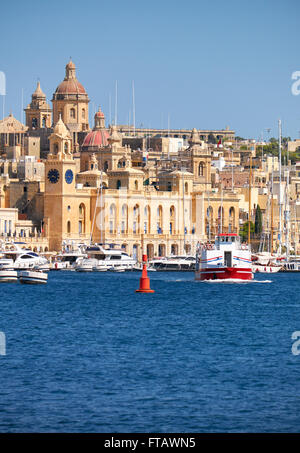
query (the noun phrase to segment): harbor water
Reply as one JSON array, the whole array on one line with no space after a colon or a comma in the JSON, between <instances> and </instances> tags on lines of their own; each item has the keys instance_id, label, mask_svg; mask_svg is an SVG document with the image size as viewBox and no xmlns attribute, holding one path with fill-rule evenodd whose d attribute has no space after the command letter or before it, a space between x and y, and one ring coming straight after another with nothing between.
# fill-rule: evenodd
<instances>
[{"instance_id":1,"label":"harbor water","mask_svg":"<svg viewBox=\"0 0 300 453\"><path fill-rule=\"evenodd\" d=\"M1 384L0 395L0 432L7 432L211 432L299 432L300 425L300 356L292 353L292 333L300 330L300 274L279 273L255 275L255 281L245 283L195 282L193 273L153 272L149 275L155 294L135 294L139 284L140 272L80 274L79 272L49 272L48 285L26 286L18 284L1 284L0 330L5 338L5 355L0 355Z\"/></svg>"}]
</instances>

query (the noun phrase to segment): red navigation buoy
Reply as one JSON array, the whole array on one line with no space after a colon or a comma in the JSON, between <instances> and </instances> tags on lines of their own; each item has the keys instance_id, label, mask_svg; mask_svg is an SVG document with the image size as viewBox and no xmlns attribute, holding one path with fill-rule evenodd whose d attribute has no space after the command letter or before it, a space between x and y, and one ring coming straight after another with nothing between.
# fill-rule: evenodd
<instances>
[{"instance_id":1,"label":"red navigation buoy","mask_svg":"<svg viewBox=\"0 0 300 453\"><path fill-rule=\"evenodd\" d=\"M140 279L140 284L139 289L136 290L136 292L141 293L154 293L155 291L151 289L150 288L150 280L148 276L147 275L147 255L143 255L142 258L143 264L142 275Z\"/></svg>"}]
</instances>

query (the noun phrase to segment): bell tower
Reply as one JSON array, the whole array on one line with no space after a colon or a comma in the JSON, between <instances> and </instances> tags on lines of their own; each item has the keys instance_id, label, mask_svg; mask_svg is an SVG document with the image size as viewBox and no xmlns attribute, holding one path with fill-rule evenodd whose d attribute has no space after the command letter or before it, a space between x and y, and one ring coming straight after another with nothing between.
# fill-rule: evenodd
<instances>
[{"instance_id":1,"label":"bell tower","mask_svg":"<svg viewBox=\"0 0 300 453\"><path fill-rule=\"evenodd\" d=\"M52 120L51 122L52 110L48 103L46 101L46 96L41 89L39 80L36 89L32 95L32 100L25 110L26 120L26 125L30 131L36 130L44 128L51 128Z\"/></svg>"},{"instance_id":2,"label":"bell tower","mask_svg":"<svg viewBox=\"0 0 300 453\"><path fill-rule=\"evenodd\" d=\"M189 155L191 171L194 175L194 185L197 190L202 190L206 191L211 189L211 155L209 150L205 142L200 140L199 134L196 128L193 128L191 136L189 140L189 147L187 151Z\"/></svg>"},{"instance_id":3,"label":"bell tower","mask_svg":"<svg viewBox=\"0 0 300 453\"><path fill-rule=\"evenodd\" d=\"M74 204L76 190L75 185L76 163L73 158L72 151L72 142L70 134L60 117L54 128L53 133L49 136L50 148L50 152L45 163L45 193L44 202L45 222L48 226L49 244L51 250L60 250L62 241L68 234L70 230L72 212L72 204Z\"/></svg>"}]
</instances>

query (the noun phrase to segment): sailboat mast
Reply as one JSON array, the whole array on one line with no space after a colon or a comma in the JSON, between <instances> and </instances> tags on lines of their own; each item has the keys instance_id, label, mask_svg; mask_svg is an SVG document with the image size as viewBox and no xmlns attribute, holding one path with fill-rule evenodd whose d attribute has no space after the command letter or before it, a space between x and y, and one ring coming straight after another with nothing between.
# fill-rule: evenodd
<instances>
[{"instance_id":1,"label":"sailboat mast","mask_svg":"<svg viewBox=\"0 0 300 453\"><path fill-rule=\"evenodd\" d=\"M273 182L274 164L274 156L272 156L272 167L271 184L271 245L270 250L272 255L273 253L273 244L274 232L273 215Z\"/></svg>"},{"instance_id":2,"label":"sailboat mast","mask_svg":"<svg viewBox=\"0 0 300 453\"><path fill-rule=\"evenodd\" d=\"M286 206L285 210L286 230L286 259L287 263L289 261L290 247L290 236L289 238L290 230L290 215L289 196L289 170L287 167L286 176Z\"/></svg>"},{"instance_id":3,"label":"sailboat mast","mask_svg":"<svg viewBox=\"0 0 300 453\"><path fill-rule=\"evenodd\" d=\"M281 121L279 118L278 122L278 126L279 138L278 142L279 150L279 255L281 255L282 251L282 224L282 209L281 190Z\"/></svg>"},{"instance_id":4,"label":"sailboat mast","mask_svg":"<svg viewBox=\"0 0 300 453\"><path fill-rule=\"evenodd\" d=\"M252 154L250 154L250 161L249 180L249 196L248 221L248 243L250 246L251 240L250 230L251 226L251 193L252 167Z\"/></svg>"},{"instance_id":5,"label":"sailboat mast","mask_svg":"<svg viewBox=\"0 0 300 453\"><path fill-rule=\"evenodd\" d=\"M134 81L132 81L132 95L133 111L133 134L135 137L135 94L134 85Z\"/></svg>"}]
</instances>

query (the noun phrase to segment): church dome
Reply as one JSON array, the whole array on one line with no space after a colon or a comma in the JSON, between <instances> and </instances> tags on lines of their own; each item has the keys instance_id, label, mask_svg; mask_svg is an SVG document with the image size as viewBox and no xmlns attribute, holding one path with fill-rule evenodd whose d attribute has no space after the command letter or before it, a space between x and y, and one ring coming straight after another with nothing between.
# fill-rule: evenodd
<instances>
[{"instance_id":1,"label":"church dome","mask_svg":"<svg viewBox=\"0 0 300 453\"><path fill-rule=\"evenodd\" d=\"M109 134L107 130L94 130L87 134L82 145L82 148L93 147L103 147L108 145L108 140Z\"/></svg>"},{"instance_id":2,"label":"church dome","mask_svg":"<svg viewBox=\"0 0 300 453\"><path fill-rule=\"evenodd\" d=\"M55 91L55 94L86 94L85 90L81 84L77 79L72 79L70 80L63 80L58 86Z\"/></svg>"},{"instance_id":3,"label":"church dome","mask_svg":"<svg viewBox=\"0 0 300 453\"><path fill-rule=\"evenodd\" d=\"M81 83L77 80L76 73L76 68L74 63L70 60L65 69L66 69L66 74L64 79L58 86L54 94L54 98L58 95L82 95L87 96L87 95L86 91Z\"/></svg>"},{"instance_id":4,"label":"church dome","mask_svg":"<svg viewBox=\"0 0 300 453\"><path fill-rule=\"evenodd\" d=\"M82 144L82 148L95 147L103 147L108 145L108 141L109 133L105 127L105 116L100 107L96 113L94 117L95 123L93 130L87 134Z\"/></svg>"},{"instance_id":5,"label":"church dome","mask_svg":"<svg viewBox=\"0 0 300 453\"><path fill-rule=\"evenodd\" d=\"M69 80L65 80L59 84L59 85L56 89L55 94L87 94L84 88L80 82L76 79L73 79Z\"/></svg>"}]
</instances>

